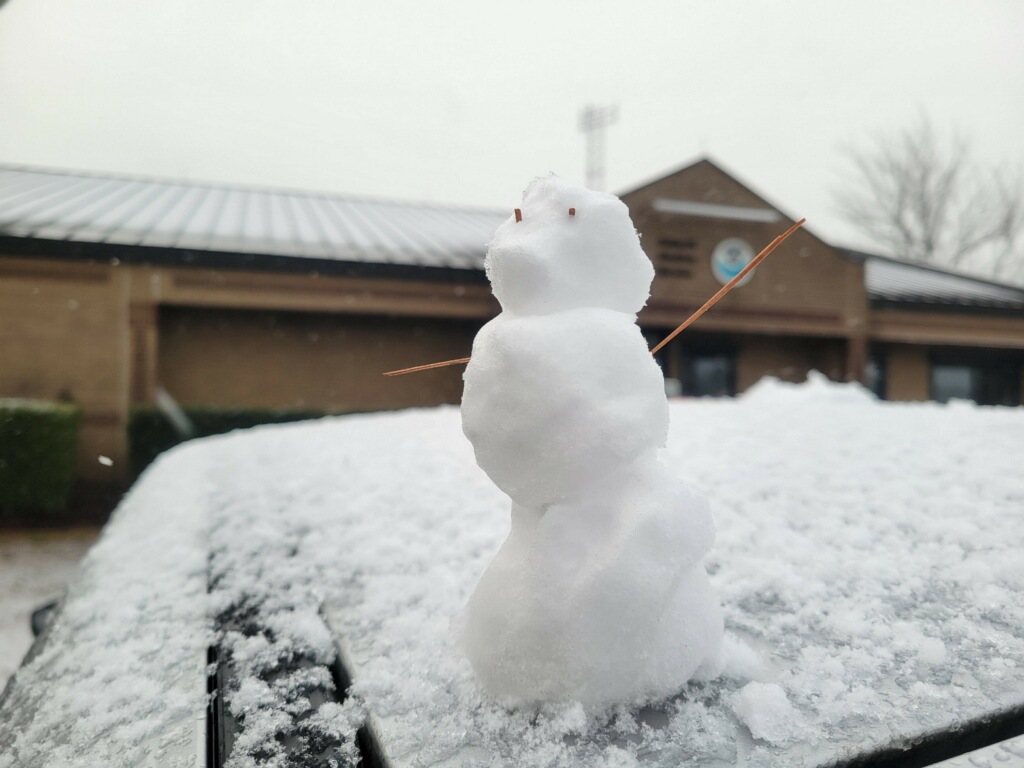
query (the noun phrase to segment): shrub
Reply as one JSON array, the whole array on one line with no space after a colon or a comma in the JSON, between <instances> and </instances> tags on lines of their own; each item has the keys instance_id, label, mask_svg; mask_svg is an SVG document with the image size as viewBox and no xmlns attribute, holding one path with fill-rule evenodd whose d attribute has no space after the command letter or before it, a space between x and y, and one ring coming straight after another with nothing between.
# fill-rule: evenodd
<instances>
[{"instance_id":1,"label":"shrub","mask_svg":"<svg viewBox=\"0 0 1024 768\"><path fill-rule=\"evenodd\" d=\"M264 424L283 423L319 418L326 415L325 411L312 410L219 408L213 407L187 408L183 410L194 428L194 433L187 437L181 436L164 414L155 408L148 407L135 409L130 416L128 430L130 471L135 478L161 453L185 440L225 433L238 429L245 429Z\"/></svg>"},{"instance_id":2,"label":"shrub","mask_svg":"<svg viewBox=\"0 0 1024 768\"><path fill-rule=\"evenodd\" d=\"M78 406L20 399L0 399L0 510L35 510L56 511L65 508L76 467L78 434L82 413Z\"/></svg>"}]
</instances>

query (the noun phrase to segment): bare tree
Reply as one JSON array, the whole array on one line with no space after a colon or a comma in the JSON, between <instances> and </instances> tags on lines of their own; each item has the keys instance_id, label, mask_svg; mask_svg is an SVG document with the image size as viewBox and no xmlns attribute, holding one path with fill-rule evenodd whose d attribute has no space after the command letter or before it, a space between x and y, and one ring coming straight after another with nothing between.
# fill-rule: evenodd
<instances>
[{"instance_id":1,"label":"bare tree","mask_svg":"<svg viewBox=\"0 0 1024 768\"><path fill-rule=\"evenodd\" d=\"M968 142L959 136L943 143L928 120L922 117L914 126L894 134L876 136L871 146L850 148L846 153L855 169L850 183L834 195L840 215L897 258L943 266L971 268L1005 279L1024 279L1024 173L1006 168L981 169L972 160Z\"/></svg>"}]
</instances>

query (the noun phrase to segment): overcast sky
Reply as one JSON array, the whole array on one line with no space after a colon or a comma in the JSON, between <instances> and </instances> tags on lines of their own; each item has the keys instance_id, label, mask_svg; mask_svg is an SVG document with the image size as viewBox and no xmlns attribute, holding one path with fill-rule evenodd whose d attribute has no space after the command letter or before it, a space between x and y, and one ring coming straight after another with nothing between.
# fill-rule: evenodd
<instances>
[{"instance_id":1,"label":"overcast sky","mask_svg":"<svg viewBox=\"0 0 1024 768\"><path fill-rule=\"evenodd\" d=\"M1024 163L1024 1L861 0L841 3L806 0L683 2L352 2L337 0L13 0L0 5L0 162L323 190L355 194L512 207L530 177L549 171L584 180L584 140L577 127L579 109L588 102L618 104L620 119L608 132L607 187L620 193L706 153L790 214L807 216L812 229L834 242L857 242L833 212L829 194L845 176L841 147L864 142L874 132L899 129L926 112L940 129L969 135L980 161Z\"/></svg>"}]
</instances>

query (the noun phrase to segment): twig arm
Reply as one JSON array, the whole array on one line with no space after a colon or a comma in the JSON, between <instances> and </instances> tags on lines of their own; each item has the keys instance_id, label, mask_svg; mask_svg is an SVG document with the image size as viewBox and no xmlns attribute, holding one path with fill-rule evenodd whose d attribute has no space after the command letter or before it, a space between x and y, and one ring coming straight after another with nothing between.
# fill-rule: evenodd
<instances>
[{"instance_id":1,"label":"twig arm","mask_svg":"<svg viewBox=\"0 0 1024 768\"><path fill-rule=\"evenodd\" d=\"M471 358L466 358L456 359L411 367L403 369L390 371L383 374L385 376L395 376L449 366L461 364L467 364Z\"/></svg>"}]
</instances>

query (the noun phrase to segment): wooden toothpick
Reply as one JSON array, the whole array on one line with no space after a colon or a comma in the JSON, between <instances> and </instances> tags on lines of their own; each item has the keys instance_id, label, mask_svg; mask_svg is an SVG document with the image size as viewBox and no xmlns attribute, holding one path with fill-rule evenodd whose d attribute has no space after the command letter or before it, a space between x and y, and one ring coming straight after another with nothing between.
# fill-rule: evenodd
<instances>
[{"instance_id":1,"label":"wooden toothpick","mask_svg":"<svg viewBox=\"0 0 1024 768\"><path fill-rule=\"evenodd\" d=\"M803 218L777 237L766 247L745 267L704 304L650 351L653 356L670 342L680 333L697 320L738 284L741 280L763 261L785 240L805 223L807 219ZM386 372L382 375L389 376L396 376L444 367L469 363L469 357L439 362ZM521 219L520 209L516 209L517 221Z\"/></svg>"},{"instance_id":2,"label":"wooden toothpick","mask_svg":"<svg viewBox=\"0 0 1024 768\"><path fill-rule=\"evenodd\" d=\"M466 364L471 360L468 357L459 359L444 361L397 370L386 372L382 375L387 376L397 376L427 370L461 364Z\"/></svg>"}]
</instances>

